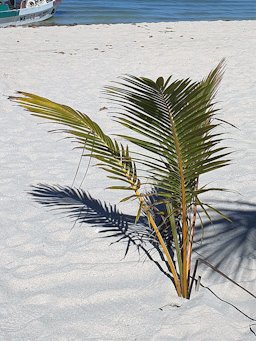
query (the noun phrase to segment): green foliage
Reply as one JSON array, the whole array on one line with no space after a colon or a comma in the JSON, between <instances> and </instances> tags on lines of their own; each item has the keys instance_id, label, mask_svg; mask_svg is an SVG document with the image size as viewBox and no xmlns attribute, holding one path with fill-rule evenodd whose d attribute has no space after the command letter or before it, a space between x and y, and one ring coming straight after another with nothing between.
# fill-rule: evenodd
<instances>
[{"instance_id":1,"label":"green foliage","mask_svg":"<svg viewBox=\"0 0 256 341\"><path fill-rule=\"evenodd\" d=\"M108 173L108 177L123 183L109 188L113 189L133 191L121 201L125 201L136 198L139 200L139 209L136 219L142 214L146 215L150 226L153 230L166 257L178 295L185 297L189 296L191 258L194 230L198 205L209 218L208 210L216 210L206 203L202 202L199 196L207 191L220 190L224 189L201 186L199 180L200 175L216 170L227 165L229 152L221 145L222 136L216 129L221 124L216 118L217 111L214 106L214 99L223 71L223 60L205 79L199 82L194 82L189 79L172 81L170 76L166 81L161 77L154 82L150 79L127 76L114 86L105 88L105 92L110 99L119 105L119 110L114 119L131 132L119 137L137 146L138 152L131 155L129 147L106 135L100 127L86 115L71 108L32 94L20 92L20 96L10 98L36 116L50 120L65 127L60 130L73 138L86 152L85 156L90 156L98 161L97 165ZM143 192L142 182L138 177L136 165L142 165L147 171L143 177L144 183L150 184L153 190L149 192ZM172 252L176 253L177 266L171 256Z\"/></svg>"}]
</instances>

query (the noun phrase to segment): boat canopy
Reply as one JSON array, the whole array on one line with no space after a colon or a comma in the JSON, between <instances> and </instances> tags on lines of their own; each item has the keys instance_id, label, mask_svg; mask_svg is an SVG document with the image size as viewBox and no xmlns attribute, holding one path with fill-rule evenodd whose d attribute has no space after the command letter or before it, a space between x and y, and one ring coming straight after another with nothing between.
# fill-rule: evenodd
<instances>
[{"instance_id":1,"label":"boat canopy","mask_svg":"<svg viewBox=\"0 0 256 341\"><path fill-rule=\"evenodd\" d=\"M22 0L7 0L9 1L4 0L0 0L0 11L5 11L11 9L15 9L20 8L20 3L21 5Z\"/></svg>"},{"instance_id":2,"label":"boat canopy","mask_svg":"<svg viewBox=\"0 0 256 341\"><path fill-rule=\"evenodd\" d=\"M9 6L5 4L2 3L1 0L0 1L0 11L5 11L9 10Z\"/></svg>"}]
</instances>

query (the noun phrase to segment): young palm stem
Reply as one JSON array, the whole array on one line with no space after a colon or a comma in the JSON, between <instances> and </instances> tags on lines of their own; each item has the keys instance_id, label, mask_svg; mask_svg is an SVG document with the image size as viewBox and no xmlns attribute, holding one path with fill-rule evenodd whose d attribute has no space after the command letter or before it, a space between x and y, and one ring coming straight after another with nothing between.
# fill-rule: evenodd
<instances>
[{"instance_id":1,"label":"young palm stem","mask_svg":"<svg viewBox=\"0 0 256 341\"><path fill-rule=\"evenodd\" d=\"M147 205L142 197L139 192L139 188L137 184L135 184L131 176L127 172L124 168L124 170L125 174L133 189L134 189L135 195L139 201L141 209L145 214L148 220L149 226L151 226L155 232L161 246L165 255L173 277L175 288L177 292L178 296L182 296L181 287L180 281L174 264L167 247L157 226L149 210L148 205Z\"/></svg>"},{"instance_id":2,"label":"young palm stem","mask_svg":"<svg viewBox=\"0 0 256 341\"><path fill-rule=\"evenodd\" d=\"M188 279L190 276L191 264L192 250L194 234L195 225L197 212L197 207L198 206L194 205L193 210L193 215L191 221L191 228L189 241L188 248L187 262L188 266L187 268L188 274Z\"/></svg>"},{"instance_id":3,"label":"young palm stem","mask_svg":"<svg viewBox=\"0 0 256 341\"><path fill-rule=\"evenodd\" d=\"M168 215L171 228L176 252L179 270L179 273L181 279L182 277L182 260L181 251L178 239L176 224L174 215L173 208L171 203L167 202L166 205L166 210Z\"/></svg>"},{"instance_id":4,"label":"young palm stem","mask_svg":"<svg viewBox=\"0 0 256 341\"><path fill-rule=\"evenodd\" d=\"M188 274L187 267L188 269L187 258L187 248L188 240L187 242L188 233L187 218L186 197L183 174L182 175L182 169L180 172L182 176L181 191L182 189L182 256L183 264L182 262L183 267L182 272L182 296L187 299L188 293Z\"/></svg>"},{"instance_id":5,"label":"young palm stem","mask_svg":"<svg viewBox=\"0 0 256 341\"><path fill-rule=\"evenodd\" d=\"M175 266L171 257L168 249L156 224L149 210L147 205L145 203L138 190L135 190L135 194L139 201L142 209L145 214L147 217L149 224L153 229L155 232L161 246L165 255L172 274L173 276L174 283L178 296L182 296L181 290L181 286L180 282Z\"/></svg>"},{"instance_id":6,"label":"young palm stem","mask_svg":"<svg viewBox=\"0 0 256 341\"><path fill-rule=\"evenodd\" d=\"M154 230L159 241L162 247L164 253L167 259L167 261L170 267L171 273L172 273L175 286L178 296L181 296L181 287L177 272L174 264L169 252L167 248L160 232L152 216L148 210L147 212L145 212L149 222L149 226L150 224Z\"/></svg>"},{"instance_id":7,"label":"young palm stem","mask_svg":"<svg viewBox=\"0 0 256 341\"><path fill-rule=\"evenodd\" d=\"M190 277L191 263L192 252L194 233L196 220L197 210L197 206L195 203L193 206L193 215L191 219L190 226L191 226L190 230L190 234L188 248L187 262L188 264L187 268L188 274L188 281ZM195 189L198 189L199 178L196 179Z\"/></svg>"}]
</instances>

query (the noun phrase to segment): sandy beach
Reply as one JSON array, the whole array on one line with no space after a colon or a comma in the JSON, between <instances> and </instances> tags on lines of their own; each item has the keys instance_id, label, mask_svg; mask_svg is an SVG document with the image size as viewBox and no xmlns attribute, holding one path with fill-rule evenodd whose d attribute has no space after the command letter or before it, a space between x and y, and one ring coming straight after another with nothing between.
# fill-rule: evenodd
<instances>
[{"instance_id":1,"label":"sandy beach","mask_svg":"<svg viewBox=\"0 0 256 341\"><path fill-rule=\"evenodd\" d=\"M232 218L233 224L216 217L214 225L206 224L204 244L198 239L195 245L195 258L200 254L252 293L256 295L256 235L255 231L256 183L256 127L255 123L256 105L256 21L217 22L189 22L144 24L133 24L16 28L1 29L0 40L1 79L0 86L1 107L0 196L0 340L48 340L174 340L213 341L254 340L256 332L256 299L202 264L199 269L203 285L197 293L193 291L191 300L179 300L170 281L151 260L131 246L128 255L124 258L126 243L109 244L116 239L102 237L107 235L100 233L105 222L92 219L76 223L56 205L54 210L37 202L27 193L38 184L80 187L93 198L113 207L122 198L122 194L104 189L110 184L101 170L91 167L83 180L89 160L83 160L79 172L73 182L81 154L61 135L46 133L54 126L32 116L7 99L18 90L30 92L70 106L88 114L109 134L120 133L120 126L110 120L109 104L102 93L103 87L125 74L152 78L163 77L202 79L222 58L226 58L226 70L217 98L221 112L221 118L230 122L239 129L226 126L227 144L234 152L232 165L202 178L202 182L231 189L232 193L224 193L208 198ZM117 205L130 221L136 210L131 203Z\"/></svg>"}]
</instances>

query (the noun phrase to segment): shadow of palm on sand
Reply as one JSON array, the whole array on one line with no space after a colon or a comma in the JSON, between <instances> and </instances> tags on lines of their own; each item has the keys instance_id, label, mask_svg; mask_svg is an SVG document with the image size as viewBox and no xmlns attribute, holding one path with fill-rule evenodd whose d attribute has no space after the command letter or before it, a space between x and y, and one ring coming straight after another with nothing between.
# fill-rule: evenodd
<instances>
[{"instance_id":1,"label":"shadow of palm on sand","mask_svg":"<svg viewBox=\"0 0 256 341\"><path fill-rule=\"evenodd\" d=\"M153 261L164 274L170 278L169 274L165 271L160 263L153 258L151 250L155 250L167 267L163 255L158 245L154 234L147 224L147 220L142 216L135 225L135 217L130 215L120 213L116 207L102 202L92 197L81 189L66 187L40 184L32 187L30 193L35 201L45 206L55 210L61 211L73 220L91 225L98 228L103 237L111 238L113 243L124 241L126 244L125 257L132 245L145 254L149 259ZM201 235L200 231L196 234L194 246L194 251L206 259L217 267L223 263L232 264L232 270L235 276L241 265L242 260L255 257L256 233L256 213L255 209L256 205L249 204L245 202L241 202L238 209L221 209L221 211L232 219L232 224L219 216L215 217L212 224L207 221L204 225L204 237L203 242L200 241ZM225 206L227 203L216 202L217 205ZM236 257L236 263L233 258L234 254Z\"/></svg>"},{"instance_id":2,"label":"shadow of palm on sand","mask_svg":"<svg viewBox=\"0 0 256 341\"><path fill-rule=\"evenodd\" d=\"M141 250L168 278L172 280L172 278L169 274L156 259L152 253L156 253L168 268L167 262L165 262L163 254L158 245L154 234L147 224L147 220L142 216L135 225L135 216L124 214L120 212L115 205L111 205L101 201L94 198L83 190L76 188L40 184L33 187L29 193L35 201L49 208L63 212L69 218L76 222L85 223L98 229L103 238L112 238L111 244L121 242L125 242L125 250L124 257L126 256L132 244L137 249L140 254Z\"/></svg>"},{"instance_id":3,"label":"shadow of palm on sand","mask_svg":"<svg viewBox=\"0 0 256 341\"><path fill-rule=\"evenodd\" d=\"M256 251L256 205L245 202L238 202L233 204L234 208L220 208L221 212L232 219L231 223L219 216L215 216L212 225L209 221L204 224L204 229L205 231L203 241L200 241L200 236L196 236L193 250L201 255L216 267L221 267L231 275L232 272L232 278L237 278L239 274L243 277L243 267L252 260L255 259ZM230 206L229 202L216 202L214 203L220 207Z\"/></svg>"}]
</instances>

